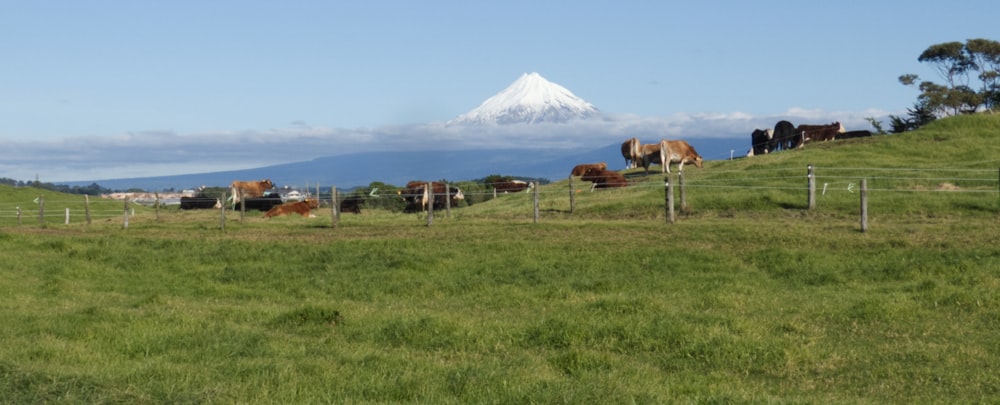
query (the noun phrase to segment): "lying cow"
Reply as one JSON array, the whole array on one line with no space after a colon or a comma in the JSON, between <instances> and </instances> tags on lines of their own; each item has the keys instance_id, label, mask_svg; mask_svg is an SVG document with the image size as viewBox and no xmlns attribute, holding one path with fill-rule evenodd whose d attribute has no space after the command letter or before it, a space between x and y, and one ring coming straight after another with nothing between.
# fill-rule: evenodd
<instances>
[{"instance_id":1,"label":"lying cow","mask_svg":"<svg viewBox=\"0 0 1000 405\"><path fill-rule=\"evenodd\" d=\"M512 179L510 180L498 180L487 184L487 186L493 188L496 193L515 193L530 190L533 186L533 184L525 181Z\"/></svg>"},{"instance_id":2,"label":"lying cow","mask_svg":"<svg viewBox=\"0 0 1000 405\"><path fill-rule=\"evenodd\" d=\"M180 208L183 210L200 209L221 208L221 201L217 198L200 195L192 197L182 196L180 199Z\"/></svg>"},{"instance_id":3,"label":"lying cow","mask_svg":"<svg viewBox=\"0 0 1000 405\"><path fill-rule=\"evenodd\" d=\"M846 131L842 124L839 122L835 122L825 125L808 125L804 124L796 127L796 132L800 134L803 142L810 141L814 142L823 141L830 141L835 140L838 134Z\"/></svg>"},{"instance_id":4,"label":"lying cow","mask_svg":"<svg viewBox=\"0 0 1000 405\"><path fill-rule=\"evenodd\" d=\"M353 195L348 197L340 202L340 213L351 212L357 214L361 214L361 206L364 202L364 198L357 195Z\"/></svg>"},{"instance_id":5,"label":"lying cow","mask_svg":"<svg viewBox=\"0 0 1000 405\"><path fill-rule=\"evenodd\" d=\"M624 187L628 186L628 182L624 175L614 171L595 168L588 168L582 176L582 180L592 182L594 183L593 188L605 188Z\"/></svg>"},{"instance_id":6,"label":"lying cow","mask_svg":"<svg viewBox=\"0 0 1000 405\"><path fill-rule=\"evenodd\" d=\"M582 176L587 170L591 168L595 168L599 170L607 170L607 166L606 162L599 162L597 163L581 164L574 166L571 172L571 176Z\"/></svg>"},{"instance_id":7,"label":"lying cow","mask_svg":"<svg viewBox=\"0 0 1000 405\"><path fill-rule=\"evenodd\" d=\"M304 217L309 217L310 215L311 209L318 208L320 203L315 199L307 199L302 201L286 203L273 207L264 214L264 218L269 218L277 216L286 215L297 213Z\"/></svg>"}]
</instances>

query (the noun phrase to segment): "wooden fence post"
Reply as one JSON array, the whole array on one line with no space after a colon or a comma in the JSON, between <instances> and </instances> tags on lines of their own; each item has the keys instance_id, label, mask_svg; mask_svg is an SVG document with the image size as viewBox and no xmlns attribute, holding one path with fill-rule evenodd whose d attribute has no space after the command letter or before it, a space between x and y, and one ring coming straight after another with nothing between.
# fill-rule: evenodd
<instances>
[{"instance_id":1,"label":"wooden fence post","mask_svg":"<svg viewBox=\"0 0 1000 405\"><path fill-rule=\"evenodd\" d=\"M427 226L429 227L433 225L434 204L435 194L431 183L427 183L423 186L425 187L424 191L427 198Z\"/></svg>"},{"instance_id":2,"label":"wooden fence post","mask_svg":"<svg viewBox=\"0 0 1000 405\"><path fill-rule=\"evenodd\" d=\"M807 177L808 179L808 209L811 210L815 209L816 201L815 195L816 189L814 167L812 164L807 165L808 171Z\"/></svg>"},{"instance_id":3,"label":"wooden fence post","mask_svg":"<svg viewBox=\"0 0 1000 405\"><path fill-rule=\"evenodd\" d=\"M446 214L446 218L450 218L451 202L451 196L449 184L445 182L444 185L444 190Z\"/></svg>"},{"instance_id":4,"label":"wooden fence post","mask_svg":"<svg viewBox=\"0 0 1000 405\"><path fill-rule=\"evenodd\" d=\"M123 217L123 229L128 229L129 223L129 212L128 207L129 197L126 196L124 200L123 209L124 212Z\"/></svg>"},{"instance_id":5,"label":"wooden fence post","mask_svg":"<svg viewBox=\"0 0 1000 405\"><path fill-rule=\"evenodd\" d=\"M155 218L158 223L160 220L160 197L158 192L156 192L155 194L154 192L155 200L155 204L154 202L155 210Z\"/></svg>"},{"instance_id":6,"label":"wooden fence post","mask_svg":"<svg viewBox=\"0 0 1000 405\"><path fill-rule=\"evenodd\" d=\"M678 179L678 184L680 188L680 207L681 211L686 211L688 207L686 203L686 196L685 177L683 171L678 171L677 177Z\"/></svg>"},{"instance_id":7,"label":"wooden fence post","mask_svg":"<svg viewBox=\"0 0 1000 405\"><path fill-rule=\"evenodd\" d=\"M67 206L67 208L65 208L65 218L64 223L65 225L69 225L70 221L70 210Z\"/></svg>"},{"instance_id":8,"label":"wooden fence post","mask_svg":"<svg viewBox=\"0 0 1000 405\"><path fill-rule=\"evenodd\" d=\"M574 212L575 208L575 192L573 182L573 177L571 174L568 181L569 185L570 203L570 207L569 211L571 215Z\"/></svg>"},{"instance_id":9,"label":"wooden fence post","mask_svg":"<svg viewBox=\"0 0 1000 405\"><path fill-rule=\"evenodd\" d=\"M539 203L539 185L536 180L533 185L534 192L533 199L533 215L535 224L539 223L540 216L539 211L540 204Z\"/></svg>"},{"instance_id":10,"label":"wooden fence post","mask_svg":"<svg viewBox=\"0 0 1000 405\"><path fill-rule=\"evenodd\" d=\"M91 224L91 216L89 200L89 195L84 194L85 200L85 214L86 224L89 225Z\"/></svg>"},{"instance_id":11,"label":"wooden fence post","mask_svg":"<svg viewBox=\"0 0 1000 405\"><path fill-rule=\"evenodd\" d=\"M339 199L337 188L334 185L331 189L331 201L332 227L336 229L338 227L340 218Z\"/></svg>"},{"instance_id":12,"label":"wooden fence post","mask_svg":"<svg viewBox=\"0 0 1000 405\"><path fill-rule=\"evenodd\" d=\"M675 219L674 201L674 193L673 184L670 180L670 175L668 174L664 176L665 188L665 208L666 212L667 222L674 225L676 218Z\"/></svg>"},{"instance_id":13,"label":"wooden fence post","mask_svg":"<svg viewBox=\"0 0 1000 405\"><path fill-rule=\"evenodd\" d=\"M861 219L861 232L863 233L867 232L868 226L868 218L867 195L867 179L862 179L861 182L860 197Z\"/></svg>"},{"instance_id":14,"label":"wooden fence post","mask_svg":"<svg viewBox=\"0 0 1000 405\"><path fill-rule=\"evenodd\" d=\"M240 204L240 221L242 222L244 221L245 213L245 195L242 188L238 188L237 191L237 195L239 196Z\"/></svg>"},{"instance_id":15,"label":"wooden fence post","mask_svg":"<svg viewBox=\"0 0 1000 405\"><path fill-rule=\"evenodd\" d=\"M22 211L20 206L18 206L16 207L17 217L17 221L19 226L22 225Z\"/></svg>"},{"instance_id":16,"label":"wooden fence post","mask_svg":"<svg viewBox=\"0 0 1000 405\"><path fill-rule=\"evenodd\" d=\"M225 230L225 210L227 203L227 193L223 191L221 195L220 212L220 230Z\"/></svg>"},{"instance_id":17,"label":"wooden fence post","mask_svg":"<svg viewBox=\"0 0 1000 405\"><path fill-rule=\"evenodd\" d=\"M39 224L40 226L44 226L44 196L40 195L38 199L39 203Z\"/></svg>"}]
</instances>

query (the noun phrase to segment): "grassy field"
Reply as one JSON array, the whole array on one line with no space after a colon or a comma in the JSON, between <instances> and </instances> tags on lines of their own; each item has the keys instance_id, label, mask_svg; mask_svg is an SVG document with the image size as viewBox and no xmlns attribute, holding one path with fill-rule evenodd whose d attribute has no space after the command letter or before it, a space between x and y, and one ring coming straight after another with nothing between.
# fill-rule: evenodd
<instances>
[{"instance_id":1,"label":"grassy field","mask_svg":"<svg viewBox=\"0 0 1000 405\"><path fill-rule=\"evenodd\" d=\"M631 188L591 193L577 180L573 213L566 180L541 188L540 221L534 224L531 195L511 195L436 215L432 227L419 215L367 210L361 215L344 215L335 229L328 210L318 209L316 218L229 215L223 230L217 211L184 212L140 207L123 230L121 202L102 202L112 214L88 224L56 218L40 226L36 212L20 225L5 215L0 228L0 402L7 403L855 403L991 403L1000 401L1000 248L1000 196L998 189L1000 115L944 119L918 132L831 143L750 159L714 162L686 173L686 202L675 224L666 223L662 176L630 173ZM0 211L28 206L39 190L0 188ZM860 232L858 185L863 178L869 185L870 230ZM807 210L806 165L817 167L817 208ZM47 206L60 213L64 201L82 205L75 196L46 195Z\"/></svg>"}]
</instances>

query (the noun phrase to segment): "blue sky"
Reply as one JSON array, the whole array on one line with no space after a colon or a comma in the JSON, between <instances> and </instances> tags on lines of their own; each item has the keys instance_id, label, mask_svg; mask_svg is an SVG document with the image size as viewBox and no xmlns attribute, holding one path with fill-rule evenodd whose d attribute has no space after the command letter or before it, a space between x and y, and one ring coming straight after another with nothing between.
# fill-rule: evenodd
<instances>
[{"instance_id":1,"label":"blue sky","mask_svg":"<svg viewBox=\"0 0 1000 405\"><path fill-rule=\"evenodd\" d=\"M632 132L677 136L732 136L770 125L782 116L815 122L843 121L851 129L867 129L863 117L904 114L916 99L917 90L899 85L896 77L907 72L940 82L916 57L931 44L975 38L1000 39L1000 1L963 1L960 8L937 1L753 1L686 2L668 1L300 1L243 1L0 1L0 138L14 144L13 155L0 160L0 177L57 181L186 173L250 167L367 150L404 138L406 147L432 149L463 134L430 135L426 144L410 138L472 109L526 72L537 72L621 120L604 138L587 138L582 146L602 147Z\"/></svg>"}]
</instances>

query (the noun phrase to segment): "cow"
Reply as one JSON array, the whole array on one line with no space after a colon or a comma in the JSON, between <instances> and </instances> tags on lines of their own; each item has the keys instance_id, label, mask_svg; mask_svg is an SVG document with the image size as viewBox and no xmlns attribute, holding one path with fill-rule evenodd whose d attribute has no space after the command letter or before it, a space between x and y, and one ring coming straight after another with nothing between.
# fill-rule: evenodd
<instances>
[{"instance_id":1,"label":"cow","mask_svg":"<svg viewBox=\"0 0 1000 405\"><path fill-rule=\"evenodd\" d=\"M207 197L203 195L193 196L194 197L182 196L180 199L180 208L183 210L198 209L221 208L221 201L217 198Z\"/></svg>"},{"instance_id":2,"label":"cow","mask_svg":"<svg viewBox=\"0 0 1000 405\"><path fill-rule=\"evenodd\" d=\"M863 137L868 137L872 136L872 132L867 130L856 130L854 131L848 131L841 133L836 136L836 139L847 139Z\"/></svg>"},{"instance_id":3,"label":"cow","mask_svg":"<svg viewBox=\"0 0 1000 405\"><path fill-rule=\"evenodd\" d=\"M353 195L346 198L340 202L340 206L339 208L341 213L347 212L351 212L357 214L361 214L361 206L364 202L364 197L357 195Z\"/></svg>"},{"instance_id":4,"label":"cow","mask_svg":"<svg viewBox=\"0 0 1000 405\"><path fill-rule=\"evenodd\" d=\"M464 195L460 189L453 186L449 186L447 192L445 189L445 183L437 182L431 182L431 192L429 193L426 186L428 182L416 181L412 181L407 183L406 187L398 192L407 203L405 212L427 211L428 201L433 201L433 207L436 209L445 208L445 204L449 202L451 206L455 206L459 201L464 199Z\"/></svg>"},{"instance_id":5,"label":"cow","mask_svg":"<svg viewBox=\"0 0 1000 405\"><path fill-rule=\"evenodd\" d=\"M515 180L512 179L508 180L497 180L487 184L487 186L493 188L496 193L515 193L529 190L533 188L533 183L520 180Z\"/></svg>"},{"instance_id":6,"label":"cow","mask_svg":"<svg viewBox=\"0 0 1000 405\"><path fill-rule=\"evenodd\" d=\"M593 188L607 188L624 187L628 186L628 182L624 175L614 171L594 168L588 168L582 176L582 180L586 181L593 182Z\"/></svg>"},{"instance_id":7,"label":"cow","mask_svg":"<svg viewBox=\"0 0 1000 405\"><path fill-rule=\"evenodd\" d=\"M279 194L273 193L253 198L248 197L242 202L244 209L251 210L267 211L276 206L280 205L284 202Z\"/></svg>"},{"instance_id":8,"label":"cow","mask_svg":"<svg viewBox=\"0 0 1000 405\"><path fill-rule=\"evenodd\" d=\"M599 162L597 163L591 163L579 164L574 167L571 172L571 176L581 176L585 173L587 169L592 168L596 168L600 170L607 170L607 166L606 162Z\"/></svg>"},{"instance_id":9,"label":"cow","mask_svg":"<svg viewBox=\"0 0 1000 405\"><path fill-rule=\"evenodd\" d=\"M659 160L661 163L661 172L671 173L669 167L671 163L678 163L678 171L683 171L683 165L686 163L692 163L699 168L703 168L703 159L688 142L681 140L661 140L659 146Z\"/></svg>"},{"instance_id":10,"label":"cow","mask_svg":"<svg viewBox=\"0 0 1000 405\"><path fill-rule=\"evenodd\" d=\"M835 122L825 125L808 125L804 124L796 127L796 131L801 137L802 143L809 141L817 142L818 141L830 141L835 140L837 135L846 131L840 122Z\"/></svg>"},{"instance_id":11,"label":"cow","mask_svg":"<svg viewBox=\"0 0 1000 405\"><path fill-rule=\"evenodd\" d=\"M638 139L633 137L624 142L621 147L621 151L622 155L625 159L625 170L634 169L638 167L638 160L641 155L641 150L640 152L641 145ZM576 176L582 175L582 173L578 175Z\"/></svg>"},{"instance_id":12,"label":"cow","mask_svg":"<svg viewBox=\"0 0 1000 405\"><path fill-rule=\"evenodd\" d=\"M304 217L310 216L311 210L319 206L318 200L309 198L302 201L286 203L272 207L264 214L264 218L269 218L277 216L286 215L297 213Z\"/></svg>"},{"instance_id":13,"label":"cow","mask_svg":"<svg viewBox=\"0 0 1000 405\"><path fill-rule=\"evenodd\" d=\"M644 169L647 175L649 167L652 163L660 163L660 143L654 144L642 144L640 147L640 153L639 162Z\"/></svg>"},{"instance_id":14,"label":"cow","mask_svg":"<svg viewBox=\"0 0 1000 405\"><path fill-rule=\"evenodd\" d=\"M233 204L238 203L242 192L242 196L246 198L255 198L262 197L265 191L273 189L274 186L270 179L265 179L260 181L242 181L236 180L232 182L230 186L233 198Z\"/></svg>"},{"instance_id":15,"label":"cow","mask_svg":"<svg viewBox=\"0 0 1000 405\"><path fill-rule=\"evenodd\" d=\"M755 129L751 134L752 146L751 151L747 156L758 156L770 153L771 151L770 146L770 142L774 135L773 129Z\"/></svg>"},{"instance_id":16,"label":"cow","mask_svg":"<svg viewBox=\"0 0 1000 405\"><path fill-rule=\"evenodd\" d=\"M792 149L801 146L801 140L798 136L795 126L790 121L782 120L775 124L773 131L773 135L771 139L768 143L768 150L772 152L782 150Z\"/></svg>"}]
</instances>

